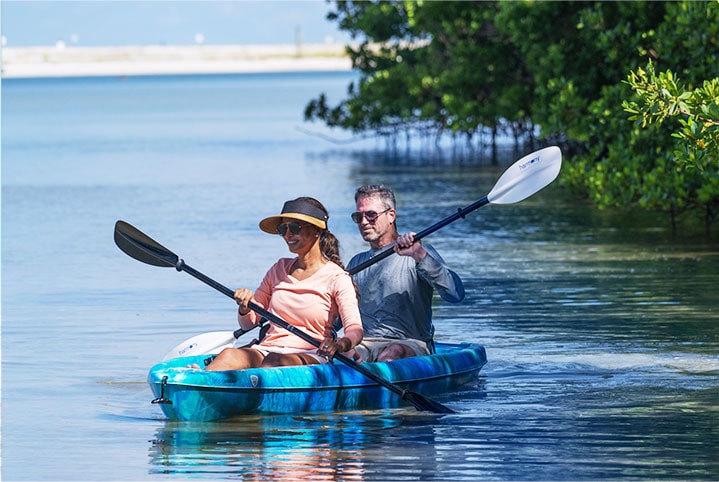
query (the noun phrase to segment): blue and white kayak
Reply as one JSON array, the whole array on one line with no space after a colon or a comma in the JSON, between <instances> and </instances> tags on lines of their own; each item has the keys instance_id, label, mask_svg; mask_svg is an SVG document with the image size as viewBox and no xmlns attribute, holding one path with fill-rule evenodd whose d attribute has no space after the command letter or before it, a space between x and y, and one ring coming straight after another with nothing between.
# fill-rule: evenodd
<instances>
[{"instance_id":1,"label":"blue and white kayak","mask_svg":"<svg viewBox=\"0 0 719 482\"><path fill-rule=\"evenodd\" d=\"M157 403L168 418L185 421L209 421L229 418L244 414L346 411L400 407L407 404L400 396L348 366L337 362L328 364L271 368L260 368L230 371L210 371L186 368L193 363L203 366L208 354L165 360L152 367L148 376L148 382L156 398L152 403ZM477 381L478 373L487 360L484 346L469 343L453 344L436 343L436 354L381 363L366 363L362 365L377 375L403 388L427 396L442 394Z\"/></svg>"}]
</instances>

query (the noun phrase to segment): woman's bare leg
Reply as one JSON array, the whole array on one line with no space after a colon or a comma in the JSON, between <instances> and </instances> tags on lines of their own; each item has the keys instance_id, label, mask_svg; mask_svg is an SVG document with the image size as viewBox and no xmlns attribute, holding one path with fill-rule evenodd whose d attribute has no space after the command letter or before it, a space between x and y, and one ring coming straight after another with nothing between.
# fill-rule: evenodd
<instances>
[{"instance_id":1,"label":"woman's bare leg","mask_svg":"<svg viewBox=\"0 0 719 482\"><path fill-rule=\"evenodd\" d=\"M257 350L249 348L226 348L220 352L210 364L205 369L211 371L238 370L248 368L258 367L263 363L264 355Z\"/></svg>"},{"instance_id":2,"label":"woman's bare leg","mask_svg":"<svg viewBox=\"0 0 719 482\"><path fill-rule=\"evenodd\" d=\"M317 359L310 355L304 354L291 354L269 353L261 363L261 367L265 368L286 366L318 364L319 362Z\"/></svg>"}]
</instances>

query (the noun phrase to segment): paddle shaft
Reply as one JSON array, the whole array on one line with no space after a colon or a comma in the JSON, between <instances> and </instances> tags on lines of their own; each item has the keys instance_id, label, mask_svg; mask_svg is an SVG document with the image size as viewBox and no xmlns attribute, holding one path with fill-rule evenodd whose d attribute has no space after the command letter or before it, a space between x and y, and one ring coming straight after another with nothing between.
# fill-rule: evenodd
<instances>
[{"instance_id":1,"label":"paddle shaft","mask_svg":"<svg viewBox=\"0 0 719 482\"><path fill-rule=\"evenodd\" d=\"M336 353L334 358L351 367L365 376L389 389L398 395L403 399L407 400L410 392L376 375L372 372L348 357L340 353ZM268 311L260 307L251 301L247 306L261 316L266 318L307 342L318 348L320 347L320 343L309 335Z\"/></svg>"},{"instance_id":2,"label":"paddle shaft","mask_svg":"<svg viewBox=\"0 0 719 482\"><path fill-rule=\"evenodd\" d=\"M418 241L460 218L464 218L469 213L489 203L488 197L484 196L483 198L463 208L459 208L456 212L431 226L419 232L414 235L414 242ZM384 259L394 253L394 243L393 243L376 255L362 263L347 271L351 276Z\"/></svg>"},{"instance_id":3,"label":"paddle shaft","mask_svg":"<svg viewBox=\"0 0 719 482\"><path fill-rule=\"evenodd\" d=\"M391 382L377 375L352 359L338 352L334 358L356 370L368 378L382 385L401 397L402 399L411 403L419 410L425 410L437 413L453 413L454 411L440 404L421 395L402 388ZM247 306L261 316L273 322L279 326L318 348L320 347L320 343L309 335L286 321L251 301ZM175 268L179 271L183 271L214 288L224 294L234 299L234 292L228 288L203 274L185 263L182 259L178 259Z\"/></svg>"}]
</instances>

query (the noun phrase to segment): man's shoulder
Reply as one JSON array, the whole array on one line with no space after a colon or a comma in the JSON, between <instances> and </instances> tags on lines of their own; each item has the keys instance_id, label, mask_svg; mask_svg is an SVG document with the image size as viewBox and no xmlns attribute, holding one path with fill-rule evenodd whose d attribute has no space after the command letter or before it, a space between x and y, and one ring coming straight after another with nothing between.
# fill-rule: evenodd
<instances>
[{"instance_id":1,"label":"man's shoulder","mask_svg":"<svg viewBox=\"0 0 719 482\"><path fill-rule=\"evenodd\" d=\"M369 248L369 250L357 253L352 257L347 265L348 269L350 269L354 266L360 264L368 259L372 256L373 250Z\"/></svg>"}]
</instances>

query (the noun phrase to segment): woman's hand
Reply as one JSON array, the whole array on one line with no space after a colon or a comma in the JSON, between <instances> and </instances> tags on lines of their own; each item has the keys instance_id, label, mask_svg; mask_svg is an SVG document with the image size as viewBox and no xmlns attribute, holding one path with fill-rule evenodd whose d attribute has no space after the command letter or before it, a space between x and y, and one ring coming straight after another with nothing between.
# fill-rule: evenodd
<instances>
[{"instance_id":1,"label":"woman's hand","mask_svg":"<svg viewBox=\"0 0 719 482\"><path fill-rule=\"evenodd\" d=\"M329 360L332 360L337 353L343 353L352 349L352 343L350 339L345 336L335 340L332 336L326 336L318 349L318 354L325 357Z\"/></svg>"},{"instance_id":2,"label":"woman's hand","mask_svg":"<svg viewBox=\"0 0 719 482\"><path fill-rule=\"evenodd\" d=\"M248 314L251 311L248 305L253 300L254 292L248 289L244 288L238 288L234 294L234 298L238 305L239 314L243 316Z\"/></svg>"}]
</instances>

